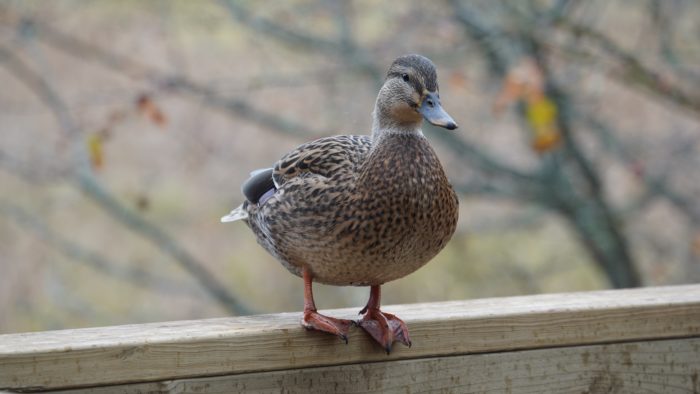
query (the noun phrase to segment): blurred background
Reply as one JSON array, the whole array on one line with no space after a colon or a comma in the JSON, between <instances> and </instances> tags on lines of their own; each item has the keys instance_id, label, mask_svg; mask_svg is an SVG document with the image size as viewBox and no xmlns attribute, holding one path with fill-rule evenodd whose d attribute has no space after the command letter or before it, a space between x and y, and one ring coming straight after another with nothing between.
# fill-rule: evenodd
<instances>
[{"instance_id":1,"label":"blurred background","mask_svg":"<svg viewBox=\"0 0 700 394\"><path fill-rule=\"evenodd\" d=\"M422 53L437 64L443 105L461 126L456 132L425 128L460 196L460 223L454 238L437 258L414 274L383 286L385 304L699 282L700 278L700 2L689 0L517 0L376 2L367 0L219 1L0 1L0 333L302 310L302 282L264 252L243 222L224 225L218 219L243 201L238 187L252 169L267 167L296 145L325 135L369 133L375 97L390 61L405 53ZM367 301L368 289L315 286L319 308L360 307Z\"/></svg>"}]
</instances>

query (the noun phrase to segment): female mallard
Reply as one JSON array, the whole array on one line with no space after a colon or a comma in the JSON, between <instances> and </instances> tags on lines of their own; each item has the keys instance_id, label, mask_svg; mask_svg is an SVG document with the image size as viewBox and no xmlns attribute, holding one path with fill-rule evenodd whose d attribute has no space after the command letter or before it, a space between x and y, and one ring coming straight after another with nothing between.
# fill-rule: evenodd
<instances>
[{"instance_id":1,"label":"female mallard","mask_svg":"<svg viewBox=\"0 0 700 394\"><path fill-rule=\"evenodd\" d=\"M375 104L371 136L346 135L323 138L302 145L286 155L271 168L253 172L242 188L247 201L220 220L226 222L243 219L256 235L259 243L292 273L303 278L305 286L302 326L338 335L346 341L351 321L324 316L317 312L312 293L312 281L335 285L372 286L369 301L360 313L364 315L358 324L389 352L395 340L411 346L407 326L396 316L380 311L380 285L411 273L425 264L442 249L454 233L458 217L458 200L435 153L421 131L422 120L452 130L457 128L456 122L441 108L435 66L429 59L419 55L406 55L395 60L390 67Z\"/></svg>"}]
</instances>

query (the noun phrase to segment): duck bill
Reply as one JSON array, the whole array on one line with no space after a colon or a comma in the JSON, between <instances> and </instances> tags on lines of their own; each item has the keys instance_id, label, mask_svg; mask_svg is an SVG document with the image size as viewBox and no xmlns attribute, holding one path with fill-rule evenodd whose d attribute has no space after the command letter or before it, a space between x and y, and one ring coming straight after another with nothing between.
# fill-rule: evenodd
<instances>
[{"instance_id":1,"label":"duck bill","mask_svg":"<svg viewBox=\"0 0 700 394\"><path fill-rule=\"evenodd\" d=\"M458 126L448 113L442 108L438 97L436 93L428 93L424 99L419 109L419 111L424 118L426 120L433 125L445 128L449 130L455 130Z\"/></svg>"}]
</instances>

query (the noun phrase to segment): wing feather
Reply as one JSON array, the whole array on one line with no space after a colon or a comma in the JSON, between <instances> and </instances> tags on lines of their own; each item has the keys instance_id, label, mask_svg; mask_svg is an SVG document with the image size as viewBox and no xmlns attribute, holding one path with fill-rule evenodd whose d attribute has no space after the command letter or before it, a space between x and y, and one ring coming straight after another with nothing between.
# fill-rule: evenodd
<instances>
[{"instance_id":1,"label":"wing feather","mask_svg":"<svg viewBox=\"0 0 700 394\"><path fill-rule=\"evenodd\" d=\"M275 184L281 187L285 183L294 178L306 173L314 173L328 178L340 172L355 173L371 148L371 140L369 136L343 135L323 138L304 144L284 156L275 164L272 175Z\"/></svg>"}]
</instances>

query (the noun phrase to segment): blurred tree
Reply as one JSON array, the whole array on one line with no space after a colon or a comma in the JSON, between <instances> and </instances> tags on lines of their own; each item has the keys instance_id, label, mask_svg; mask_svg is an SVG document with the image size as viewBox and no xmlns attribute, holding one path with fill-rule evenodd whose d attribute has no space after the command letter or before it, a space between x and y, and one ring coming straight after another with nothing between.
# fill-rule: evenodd
<instances>
[{"instance_id":1,"label":"blurred tree","mask_svg":"<svg viewBox=\"0 0 700 394\"><path fill-rule=\"evenodd\" d=\"M181 141L172 146L201 150L201 157L187 156L192 167L211 160L211 168L177 178L182 196L196 177L206 177L217 197L198 193L189 206L204 207L225 199L253 166L230 156L228 140L237 139L243 153L254 138L216 134L215 128L229 128L270 131L289 143L259 148L277 156L296 143L330 133L340 126L367 127L370 104L388 61L402 52L422 52L438 63L443 94L461 98L462 102L445 100L448 108L459 107L465 119L456 118L468 130L472 123L489 129L488 135L425 130L446 154L454 184L465 198L491 203L504 200L521 209L505 212L507 227L538 226L541 220L522 220L523 207L537 207L536 212L561 217L614 288L662 283L669 261L675 261L677 274L670 281L700 280L697 248L700 231L700 175L699 150L700 92L699 56L700 4L689 0L625 2L555 0L537 1L446 1L430 3L376 4L364 1L300 0L273 7L263 2L224 0L193 4L185 2L107 3L81 11L95 18L96 24L72 22L78 30L59 26L76 7L70 1L39 7L37 2L0 2L0 70L8 88L0 97L10 104L21 85L43 106L22 119L8 106L0 111L4 136L0 146L0 169L30 186L28 192L0 193L0 218L27 230L68 257L109 275L169 294L186 283L163 273L164 265L119 262L129 254L97 244L89 246L42 219L43 204L54 200L27 195L46 192L52 184L71 185L134 237L134 246L143 240L180 267L229 313L248 314L255 306L238 298L245 292L245 277L236 282L240 288L232 292L210 261L223 260L208 244L222 244L209 228L148 213L155 205L143 190L137 193L133 209L123 190L133 172L112 170L114 155L128 155L129 147L118 147L120 133L142 119ZM151 168L136 167L146 184L176 175L165 171L164 145L156 145ZM184 17L202 19L201 41L179 28L161 36L150 27L181 24ZM96 117L82 110L80 102L96 102L109 91L126 91ZM103 21L110 13L123 13L133 26L146 26L140 34ZM201 120L202 107L229 115L232 123L222 126ZM537 276L511 266L512 276L522 279L525 288L541 291ZM68 59L88 71L97 65L99 78L86 72L87 87L64 64ZM168 113L167 102L180 97L187 101ZM154 147L140 134L133 146ZM152 43L140 51L128 49L140 41ZM153 51L159 41L165 42L162 57ZM517 124L521 134L507 133L509 124ZM68 226L87 226L81 220L61 222ZM104 223L98 233L111 234L111 224ZM21 251L9 245L1 247L18 255ZM41 138L44 148L31 146ZM623 32L619 25L638 29ZM653 125L643 119L658 119Z\"/></svg>"}]
</instances>

